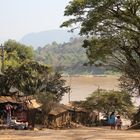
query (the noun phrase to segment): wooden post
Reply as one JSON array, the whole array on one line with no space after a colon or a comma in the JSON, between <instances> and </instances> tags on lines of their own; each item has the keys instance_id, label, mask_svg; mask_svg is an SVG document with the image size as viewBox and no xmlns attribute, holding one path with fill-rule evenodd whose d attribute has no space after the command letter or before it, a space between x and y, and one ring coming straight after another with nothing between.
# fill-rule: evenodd
<instances>
[{"instance_id":1,"label":"wooden post","mask_svg":"<svg viewBox=\"0 0 140 140\"><path fill-rule=\"evenodd\" d=\"M71 75L69 75L69 81L70 79L69 83L69 87L70 87L68 95L68 101L70 104L71 98Z\"/></svg>"}]
</instances>

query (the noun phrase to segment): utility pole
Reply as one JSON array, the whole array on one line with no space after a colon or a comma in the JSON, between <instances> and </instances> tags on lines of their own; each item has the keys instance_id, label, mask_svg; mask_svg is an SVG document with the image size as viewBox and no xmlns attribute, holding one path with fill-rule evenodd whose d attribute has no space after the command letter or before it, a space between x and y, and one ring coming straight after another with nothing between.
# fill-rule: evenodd
<instances>
[{"instance_id":1,"label":"utility pole","mask_svg":"<svg viewBox=\"0 0 140 140\"><path fill-rule=\"evenodd\" d=\"M99 98L100 94L99 96L100 92L100 87L101 86L97 85L98 87L97 91L98 89L98 106L99 104ZM100 122L100 113L98 109L98 123L101 123ZM98 124L98 125L99 125L100 124Z\"/></svg>"},{"instance_id":2,"label":"utility pole","mask_svg":"<svg viewBox=\"0 0 140 140\"><path fill-rule=\"evenodd\" d=\"M96 92L97 90L97 95L96 100L97 98L97 105L99 105L99 101L100 91L100 85L97 85L95 84L93 85L97 87ZM100 125L100 112L98 108L97 113L97 125L96 123L97 126Z\"/></svg>"},{"instance_id":3,"label":"utility pole","mask_svg":"<svg viewBox=\"0 0 140 140\"><path fill-rule=\"evenodd\" d=\"M1 43L0 47L1 49L1 55L0 53L1 59L1 72L5 71L4 70L4 47Z\"/></svg>"},{"instance_id":4,"label":"utility pole","mask_svg":"<svg viewBox=\"0 0 140 140\"><path fill-rule=\"evenodd\" d=\"M68 100L70 104L71 98L71 94L70 96L71 92L71 75L69 73L69 81L70 79L69 84L70 89L68 95Z\"/></svg>"}]
</instances>

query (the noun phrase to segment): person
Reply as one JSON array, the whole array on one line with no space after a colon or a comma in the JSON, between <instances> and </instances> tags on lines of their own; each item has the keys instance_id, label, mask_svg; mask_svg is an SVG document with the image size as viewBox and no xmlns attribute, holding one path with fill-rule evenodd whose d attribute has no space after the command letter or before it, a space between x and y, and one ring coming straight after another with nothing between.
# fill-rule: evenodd
<instances>
[{"instance_id":1,"label":"person","mask_svg":"<svg viewBox=\"0 0 140 140\"><path fill-rule=\"evenodd\" d=\"M120 130L122 125L122 121L120 117L121 116L117 116L116 123L117 130Z\"/></svg>"},{"instance_id":2,"label":"person","mask_svg":"<svg viewBox=\"0 0 140 140\"><path fill-rule=\"evenodd\" d=\"M109 122L111 129L115 129L116 122L115 119L115 112L112 112L109 117Z\"/></svg>"},{"instance_id":3,"label":"person","mask_svg":"<svg viewBox=\"0 0 140 140\"><path fill-rule=\"evenodd\" d=\"M7 124L9 124L11 119L11 112L13 108L13 106L12 105L8 103L7 105L6 103L5 110L6 108L7 118Z\"/></svg>"}]
</instances>

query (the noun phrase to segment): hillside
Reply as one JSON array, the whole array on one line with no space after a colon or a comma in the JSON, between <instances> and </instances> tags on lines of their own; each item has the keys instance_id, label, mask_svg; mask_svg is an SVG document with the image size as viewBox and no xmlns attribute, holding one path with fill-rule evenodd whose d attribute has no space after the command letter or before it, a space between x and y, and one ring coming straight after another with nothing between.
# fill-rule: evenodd
<instances>
[{"instance_id":1,"label":"hillside","mask_svg":"<svg viewBox=\"0 0 140 140\"><path fill-rule=\"evenodd\" d=\"M21 38L20 43L22 43L26 45L30 45L34 47L34 48L41 47L45 46L46 44L50 44L55 41L58 43L61 43L68 42L71 37L77 37L78 35L78 31L76 31L73 33L66 31L68 30L64 30L56 29L58 30L53 30L45 31L34 33L30 33L22 37L22 40Z\"/></svg>"},{"instance_id":2,"label":"hillside","mask_svg":"<svg viewBox=\"0 0 140 140\"><path fill-rule=\"evenodd\" d=\"M62 72L65 74L102 74L105 72L105 68L100 68L93 66L84 66L84 64L88 62L88 60L86 55L86 51L83 47L82 49L83 38L71 38L69 42L61 44L54 42L52 44L48 44L43 47L41 47L37 48L35 58L36 60L47 64L52 65L55 70Z\"/></svg>"}]
</instances>

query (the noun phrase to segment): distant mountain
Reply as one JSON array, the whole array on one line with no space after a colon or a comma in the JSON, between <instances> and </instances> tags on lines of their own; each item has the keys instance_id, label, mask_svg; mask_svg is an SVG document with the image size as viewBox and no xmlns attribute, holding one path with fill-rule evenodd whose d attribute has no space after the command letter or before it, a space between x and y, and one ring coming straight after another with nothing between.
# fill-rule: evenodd
<instances>
[{"instance_id":1,"label":"distant mountain","mask_svg":"<svg viewBox=\"0 0 140 140\"><path fill-rule=\"evenodd\" d=\"M78 35L78 31L76 31L73 33L69 32L66 30L55 29L55 30L44 31L35 33L30 33L24 36L23 37L19 42L24 44L26 45L30 45L34 47L35 48L42 47L46 45L47 44L54 42L61 43L68 42L71 37L77 37Z\"/></svg>"}]
</instances>

